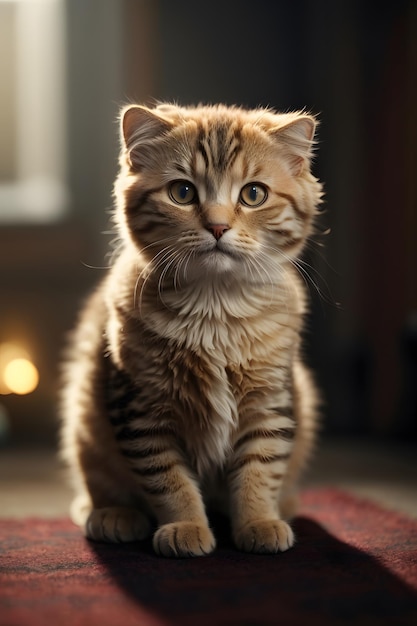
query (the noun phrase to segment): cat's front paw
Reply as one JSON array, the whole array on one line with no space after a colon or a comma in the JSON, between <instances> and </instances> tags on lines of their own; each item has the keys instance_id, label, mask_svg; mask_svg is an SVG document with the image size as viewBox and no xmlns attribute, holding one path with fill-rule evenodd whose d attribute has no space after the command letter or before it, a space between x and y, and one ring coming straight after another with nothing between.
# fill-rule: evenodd
<instances>
[{"instance_id":1,"label":"cat's front paw","mask_svg":"<svg viewBox=\"0 0 417 626\"><path fill-rule=\"evenodd\" d=\"M234 533L234 540L236 545L239 549L247 552L262 553L276 553L288 550L294 543L294 535L292 530L288 524L282 520L256 520L248 523L239 529Z\"/></svg>"},{"instance_id":2,"label":"cat's front paw","mask_svg":"<svg viewBox=\"0 0 417 626\"><path fill-rule=\"evenodd\" d=\"M190 522L177 522L163 525L154 535L153 544L155 551L159 554L166 557L190 557L207 555L215 549L215 539L210 529L205 524L197 524Z\"/></svg>"},{"instance_id":3,"label":"cat's front paw","mask_svg":"<svg viewBox=\"0 0 417 626\"><path fill-rule=\"evenodd\" d=\"M86 537L95 541L111 543L116 543L138 541L142 540L150 535L151 529L149 520L138 510L121 507L107 507L92 510L85 524L85 531Z\"/></svg>"}]
</instances>

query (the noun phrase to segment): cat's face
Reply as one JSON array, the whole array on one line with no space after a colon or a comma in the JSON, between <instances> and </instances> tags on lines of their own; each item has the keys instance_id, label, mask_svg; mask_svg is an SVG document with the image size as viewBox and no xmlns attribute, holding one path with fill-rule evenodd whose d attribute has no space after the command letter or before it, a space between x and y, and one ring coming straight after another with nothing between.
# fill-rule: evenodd
<instances>
[{"instance_id":1,"label":"cat's face","mask_svg":"<svg viewBox=\"0 0 417 626\"><path fill-rule=\"evenodd\" d=\"M222 107L201 107L190 109L162 105L152 110L133 106L124 112L122 170L116 185L119 205L119 220L123 223L124 231L156 269L181 281L204 276L220 276L231 272L242 280L261 282L274 273L278 276L283 264L298 254L310 232L312 220L321 194L321 185L310 175L309 162L315 124L313 118L303 114L279 115L260 110L252 111Z\"/></svg>"}]
</instances>

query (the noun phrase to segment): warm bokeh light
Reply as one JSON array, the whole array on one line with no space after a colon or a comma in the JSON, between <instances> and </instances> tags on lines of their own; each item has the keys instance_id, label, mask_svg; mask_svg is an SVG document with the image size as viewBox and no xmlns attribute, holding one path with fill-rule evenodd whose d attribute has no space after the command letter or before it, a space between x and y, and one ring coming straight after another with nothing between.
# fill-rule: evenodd
<instances>
[{"instance_id":1,"label":"warm bokeh light","mask_svg":"<svg viewBox=\"0 0 417 626\"><path fill-rule=\"evenodd\" d=\"M20 395L29 394L35 390L39 381L39 374L37 369L31 361L27 352L19 346L12 343L5 343L0 345L0 394L7 394L14 393Z\"/></svg>"},{"instance_id":2,"label":"warm bokeh light","mask_svg":"<svg viewBox=\"0 0 417 626\"><path fill-rule=\"evenodd\" d=\"M4 373L4 382L11 392L21 395L30 393L36 389L39 379L39 375L37 369L29 360L23 358L19 358L11 361L6 367Z\"/></svg>"}]
</instances>

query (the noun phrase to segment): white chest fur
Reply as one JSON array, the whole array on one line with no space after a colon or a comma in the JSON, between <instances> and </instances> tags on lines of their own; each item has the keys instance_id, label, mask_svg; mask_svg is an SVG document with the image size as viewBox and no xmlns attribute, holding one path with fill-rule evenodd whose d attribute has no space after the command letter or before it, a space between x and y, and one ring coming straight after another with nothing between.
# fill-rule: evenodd
<instances>
[{"instance_id":1,"label":"white chest fur","mask_svg":"<svg viewBox=\"0 0 417 626\"><path fill-rule=\"evenodd\" d=\"M189 391L180 365L172 374L178 378L177 386L184 416L185 427L196 432L190 452L199 475L216 468L223 465L230 451L234 433L238 427L240 390L234 388L228 374L232 370L248 375L253 367L271 371L283 363L288 363L288 354L297 334L299 318L287 293L278 293L273 300L270 293L259 290L245 293L237 288L234 293L217 291L202 284L183 294L172 294L173 300L166 302L166 308L153 311L147 322L154 332L176 344L178 349L193 355L198 364L195 375L199 377L200 392L193 395Z\"/></svg>"}]
</instances>

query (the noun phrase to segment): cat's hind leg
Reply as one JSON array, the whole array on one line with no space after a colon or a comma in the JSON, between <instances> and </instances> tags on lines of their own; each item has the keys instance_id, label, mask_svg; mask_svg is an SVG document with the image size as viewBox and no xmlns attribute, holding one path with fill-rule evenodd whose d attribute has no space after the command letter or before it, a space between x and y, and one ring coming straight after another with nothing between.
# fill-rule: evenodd
<instances>
[{"instance_id":1,"label":"cat's hind leg","mask_svg":"<svg viewBox=\"0 0 417 626\"><path fill-rule=\"evenodd\" d=\"M132 508L124 507L102 507L104 508L93 509L89 515L85 523L85 533L88 538L98 542L119 543L144 540L151 535L151 525L149 519L141 512Z\"/></svg>"},{"instance_id":2,"label":"cat's hind leg","mask_svg":"<svg viewBox=\"0 0 417 626\"><path fill-rule=\"evenodd\" d=\"M72 503L70 512L72 521L81 528L85 536L89 539L100 542L115 543L138 541L145 539L151 535L152 531L151 523L149 517L136 508L125 506L106 506L94 508L90 497L86 494L79 494Z\"/></svg>"}]
</instances>

